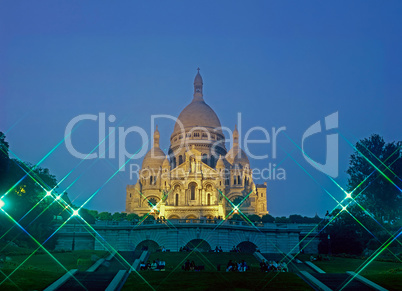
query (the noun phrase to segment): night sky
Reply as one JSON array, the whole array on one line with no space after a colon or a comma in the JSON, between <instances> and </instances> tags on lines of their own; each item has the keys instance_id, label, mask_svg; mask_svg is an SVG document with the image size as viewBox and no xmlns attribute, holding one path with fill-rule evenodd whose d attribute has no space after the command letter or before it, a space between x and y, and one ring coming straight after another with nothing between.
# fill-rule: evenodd
<instances>
[{"instance_id":1,"label":"night sky","mask_svg":"<svg viewBox=\"0 0 402 291\"><path fill-rule=\"evenodd\" d=\"M298 147L307 128L336 111L339 115L339 127L330 132L339 134L339 176L333 180L346 188L348 160L353 150L349 144L378 132L387 141L402 140L401 128L402 60L402 3L398 1L307 1L232 1L225 1L44 1L0 1L0 130L6 134L13 156L35 164L55 148L40 166L49 168L59 180L73 170L56 191L61 192L68 187L69 197L79 206L96 193L85 207L102 211L125 211L125 185L136 183L130 178L129 163L142 164L142 156L128 163L126 171L118 171L118 158L91 159L82 162L69 153L63 140L67 124L76 116L84 114L115 116L115 122L107 122L107 127L141 127L150 136L152 114L168 114L176 117L192 99L194 78L199 66L204 82L204 99L216 112L223 126L234 128L239 112L242 117L242 138L248 130L256 126L264 128L271 134L273 128L287 127L285 131L278 135L276 159L272 155L272 144L255 144L248 147L254 155L269 154L269 159L250 159L252 168L263 169L275 164L286 172L286 180L268 179L268 209L272 215L279 216L297 213L308 216L323 215L338 204L326 192L330 192L336 200L346 196L330 178L307 163ZM88 154L98 143L98 124L94 121L84 121L72 132L72 141L77 150ZM305 141L305 150L316 162L325 163L326 135L324 131ZM158 123L161 137L161 148L167 153L174 122L162 118ZM130 154L148 146L134 133L126 137L126 149ZM264 139L261 130L250 134L250 139Z\"/></svg>"}]
</instances>

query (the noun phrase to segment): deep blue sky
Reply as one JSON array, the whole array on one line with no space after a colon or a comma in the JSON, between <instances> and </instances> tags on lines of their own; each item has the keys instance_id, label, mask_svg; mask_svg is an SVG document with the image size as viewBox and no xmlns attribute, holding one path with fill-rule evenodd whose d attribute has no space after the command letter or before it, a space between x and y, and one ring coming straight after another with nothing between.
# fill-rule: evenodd
<instances>
[{"instance_id":1,"label":"deep blue sky","mask_svg":"<svg viewBox=\"0 0 402 291\"><path fill-rule=\"evenodd\" d=\"M334 112L339 111L339 132L353 143L374 133L382 134L387 141L401 140L402 47L401 32L402 5L398 2L362 1L258 1L248 3L244 1L118 1L114 2L94 1L2 1L0 5L0 93L1 103L0 130L6 133L12 151L21 159L36 163L62 139L67 123L78 114L115 114L120 127L141 126L150 134L150 114L169 114L177 116L192 99L192 84L198 65L204 80L204 100L215 110L224 126L234 127L238 112L242 113L243 138L247 129L257 125L268 129L286 126L286 134L300 145L303 132L315 122ZM336 204L322 188L328 189L338 200L344 196L331 180L307 163L298 149L283 135L279 139L278 159L251 160L252 168L265 168L270 163L280 163L286 172L286 181L268 181L268 210L275 216L297 213L304 215L322 214ZM68 191L75 204L80 205L94 193L118 168L116 159L84 161L57 189L63 190L78 177L77 181ZM97 193L87 206L100 211L124 211L125 188L130 182L127 172L120 172ZM62 143L42 164L60 179L81 161L69 154ZM97 143L97 131L95 122L86 122L74 132L73 142L81 151L90 151ZM345 173L352 148L340 137L340 176L334 180L346 187L347 177ZM324 134L313 137L306 145L308 153L318 161L324 162L325 138ZM165 121L159 124L162 148L167 150L174 123ZM133 152L141 147L140 140L133 135L127 139L127 149ZM254 153L271 153L271 145L253 145ZM285 155L291 151L298 164Z\"/></svg>"}]
</instances>

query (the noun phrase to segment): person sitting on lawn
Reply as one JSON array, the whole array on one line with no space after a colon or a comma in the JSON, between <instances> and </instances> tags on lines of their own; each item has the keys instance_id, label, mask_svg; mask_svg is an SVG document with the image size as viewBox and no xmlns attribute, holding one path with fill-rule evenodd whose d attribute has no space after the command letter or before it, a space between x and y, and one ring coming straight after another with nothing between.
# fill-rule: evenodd
<instances>
[{"instance_id":1,"label":"person sitting on lawn","mask_svg":"<svg viewBox=\"0 0 402 291\"><path fill-rule=\"evenodd\" d=\"M241 268L243 272L246 272L248 268L247 263L246 264L245 260L242 260Z\"/></svg>"},{"instance_id":2,"label":"person sitting on lawn","mask_svg":"<svg viewBox=\"0 0 402 291\"><path fill-rule=\"evenodd\" d=\"M190 262L187 258L187 260L184 265L184 269L185 271L189 271L190 269Z\"/></svg>"},{"instance_id":3,"label":"person sitting on lawn","mask_svg":"<svg viewBox=\"0 0 402 291\"><path fill-rule=\"evenodd\" d=\"M140 266L140 270L146 270L146 265L144 261L141 261Z\"/></svg>"},{"instance_id":4,"label":"person sitting on lawn","mask_svg":"<svg viewBox=\"0 0 402 291\"><path fill-rule=\"evenodd\" d=\"M157 266L157 264L155 260L154 260L152 264L151 263L151 268L152 270L156 270Z\"/></svg>"},{"instance_id":5,"label":"person sitting on lawn","mask_svg":"<svg viewBox=\"0 0 402 291\"><path fill-rule=\"evenodd\" d=\"M190 266L190 271L194 271L196 266L194 261L191 261Z\"/></svg>"},{"instance_id":6,"label":"person sitting on lawn","mask_svg":"<svg viewBox=\"0 0 402 291\"><path fill-rule=\"evenodd\" d=\"M242 264L240 261L237 263L237 269L240 273L241 272L243 271Z\"/></svg>"},{"instance_id":7,"label":"person sitting on lawn","mask_svg":"<svg viewBox=\"0 0 402 291\"><path fill-rule=\"evenodd\" d=\"M278 270L278 263L275 261L273 261L272 264L273 270L276 271Z\"/></svg>"},{"instance_id":8,"label":"person sitting on lawn","mask_svg":"<svg viewBox=\"0 0 402 291\"><path fill-rule=\"evenodd\" d=\"M260 263L260 268L261 272L266 272L267 270L267 265L265 260L263 259Z\"/></svg>"},{"instance_id":9,"label":"person sitting on lawn","mask_svg":"<svg viewBox=\"0 0 402 291\"><path fill-rule=\"evenodd\" d=\"M281 268L282 272L288 272L288 268L285 262L282 262L281 264Z\"/></svg>"},{"instance_id":10,"label":"person sitting on lawn","mask_svg":"<svg viewBox=\"0 0 402 291\"><path fill-rule=\"evenodd\" d=\"M232 260L228 260L230 261L228 262L226 272L233 271L233 264Z\"/></svg>"},{"instance_id":11,"label":"person sitting on lawn","mask_svg":"<svg viewBox=\"0 0 402 291\"><path fill-rule=\"evenodd\" d=\"M159 261L158 268L160 270L165 270L165 261Z\"/></svg>"},{"instance_id":12,"label":"person sitting on lawn","mask_svg":"<svg viewBox=\"0 0 402 291\"><path fill-rule=\"evenodd\" d=\"M273 263L273 261L269 261L268 266L268 271L274 271L275 269Z\"/></svg>"}]
</instances>

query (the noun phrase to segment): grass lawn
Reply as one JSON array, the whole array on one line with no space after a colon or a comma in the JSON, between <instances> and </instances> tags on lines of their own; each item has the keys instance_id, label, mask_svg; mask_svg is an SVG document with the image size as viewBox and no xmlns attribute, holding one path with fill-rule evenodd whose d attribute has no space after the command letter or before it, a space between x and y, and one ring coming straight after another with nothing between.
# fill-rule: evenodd
<instances>
[{"instance_id":1,"label":"grass lawn","mask_svg":"<svg viewBox=\"0 0 402 291\"><path fill-rule=\"evenodd\" d=\"M82 251L77 251L51 254L65 267L60 266L49 254L36 254L29 258L27 257L30 255L8 255L12 260L8 262L5 262L0 271L0 290L26 290L43 289L65 273L67 273L65 269L69 270L77 268L77 261L79 257L84 260L84 268L92 265L91 256L94 254L102 258L107 253L103 251L91 251L86 250ZM12 275L5 281L6 276L12 273Z\"/></svg>"},{"instance_id":2,"label":"grass lawn","mask_svg":"<svg viewBox=\"0 0 402 291\"><path fill-rule=\"evenodd\" d=\"M161 290L232 290L288 290L312 290L310 286L294 273L274 273L246 272L242 273L234 272L185 272L180 270L174 272L168 271L163 272L147 271L142 271L139 273L142 277L135 273L131 273L122 290L150 290L154 289ZM152 288L143 280L145 279L152 287Z\"/></svg>"},{"instance_id":3,"label":"grass lawn","mask_svg":"<svg viewBox=\"0 0 402 291\"><path fill-rule=\"evenodd\" d=\"M176 252L172 253L168 252L160 253L162 252L158 252L150 255L149 259L151 262L157 258L166 262L166 270L169 271L176 269L177 270L181 270L181 267L185 262L188 258L191 262L193 259L197 266L202 265L205 267L205 271L216 271L218 265L221 265L221 271L224 271L229 260L240 262L239 261L245 260L247 264L251 267L251 270L259 270L259 262L252 254L227 252L223 253L205 252Z\"/></svg>"},{"instance_id":4,"label":"grass lawn","mask_svg":"<svg viewBox=\"0 0 402 291\"><path fill-rule=\"evenodd\" d=\"M330 261L316 261L313 263L323 270L328 273L343 273L347 271L353 271L357 272L365 263L365 261L361 259L343 258L336 257L332 257ZM359 274L364 275L362 276L383 273L390 273L395 272L399 268L399 272L402 278L402 263L388 262L377 261L373 261L364 268Z\"/></svg>"},{"instance_id":5,"label":"grass lawn","mask_svg":"<svg viewBox=\"0 0 402 291\"><path fill-rule=\"evenodd\" d=\"M389 290L402 290L402 263L394 262L386 262L374 260L363 269L359 274ZM328 273L343 273L347 271L352 271L357 272L364 265L366 261L361 259L346 258L338 257L331 257L331 261L316 261L313 263L323 270ZM299 259L310 260L308 256L302 257L298 256Z\"/></svg>"}]
</instances>

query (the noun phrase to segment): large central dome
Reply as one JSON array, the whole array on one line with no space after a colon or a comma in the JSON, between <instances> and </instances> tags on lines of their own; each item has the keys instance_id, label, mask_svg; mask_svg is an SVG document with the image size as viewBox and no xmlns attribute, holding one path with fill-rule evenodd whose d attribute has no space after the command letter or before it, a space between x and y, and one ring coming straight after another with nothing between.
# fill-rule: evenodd
<instances>
[{"instance_id":1,"label":"large central dome","mask_svg":"<svg viewBox=\"0 0 402 291\"><path fill-rule=\"evenodd\" d=\"M180 114L174 128L174 135L182 130L181 125L183 126L186 131L194 127L205 127L209 129L217 128L219 133L221 131L220 129L221 125L220 120L212 108L203 101L197 101L193 100L188 106L186 106Z\"/></svg>"},{"instance_id":2,"label":"large central dome","mask_svg":"<svg viewBox=\"0 0 402 291\"><path fill-rule=\"evenodd\" d=\"M183 109L178 118L174 127L173 136L182 131L182 125L186 132L192 128L197 127L204 127L208 129L217 129L217 132L222 133L221 128L220 130L221 124L219 118L211 107L204 102L202 91L203 83L202 78L199 72L198 72L195 78L194 83L194 97L191 103Z\"/></svg>"}]
</instances>

